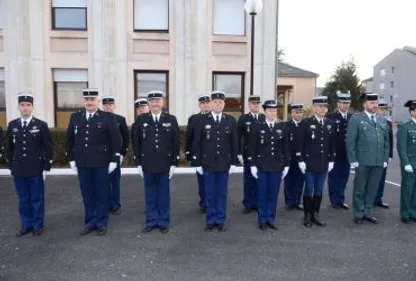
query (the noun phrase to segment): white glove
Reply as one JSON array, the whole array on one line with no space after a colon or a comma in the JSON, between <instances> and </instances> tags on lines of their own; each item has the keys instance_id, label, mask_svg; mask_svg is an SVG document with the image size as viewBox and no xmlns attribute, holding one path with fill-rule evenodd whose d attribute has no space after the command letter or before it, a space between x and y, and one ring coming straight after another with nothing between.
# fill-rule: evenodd
<instances>
[{"instance_id":1,"label":"white glove","mask_svg":"<svg viewBox=\"0 0 416 281\"><path fill-rule=\"evenodd\" d=\"M110 162L109 165L108 169L108 173L111 174L117 167L117 162Z\"/></svg>"},{"instance_id":2,"label":"white glove","mask_svg":"<svg viewBox=\"0 0 416 281\"><path fill-rule=\"evenodd\" d=\"M242 165L244 165L244 161L242 155L239 155L237 156L239 161L241 164Z\"/></svg>"},{"instance_id":3,"label":"white glove","mask_svg":"<svg viewBox=\"0 0 416 281\"><path fill-rule=\"evenodd\" d=\"M203 175L203 169L200 165L200 167L196 167L196 172L201 175Z\"/></svg>"},{"instance_id":4,"label":"white glove","mask_svg":"<svg viewBox=\"0 0 416 281\"><path fill-rule=\"evenodd\" d=\"M329 162L328 165L328 172L332 172L331 171L334 167L334 162Z\"/></svg>"},{"instance_id":5,"label":"white glove","mask_svg":"<svg viewBox=\"0 0 416 281\"><path fill-rule=\"evenodd\" d=\"M357 162L354 162L350 163L350 168L353 169L358 168L359 167L359 163Z\"/></svg>"},{"instance_id":6,"label":"white glove","mask_svg":"<svg viewBox=\"0 0 416 281\"><path fill-rule=\"evenodd\" d=\"M43 171L43 179L45 182L46 178L47 171Z\"/></svg>"},{"instance_id":7,"label":"white glove","mask_svg":"<svg viewBox=\"0 0 416 281\"><path fill-rule=\"evenodd\" d=\"M306 171L306 163L304 162L299 162L298 165L299 168L304 175Z\"/></svg>"},{"instance_id":8,"label":"white glove","mask_svg":"<svg viewBox=\"0 0 416 281\"><path fill-rule=\"evenodd\" d=\"M171 166L170 168L169 175L169 179L171 179L173 175L176 168L175 166Z\"/></svg>"},{"instance_id":9,"label":"white glove","mask_svg":"<svg viewBox=\"0 0 416 281\"><path fill-rule=\"evenodd\" d=\"M289 167L287 166L285 167L284 168L284 169L282 173L282 179L284 179L288 173L289 169Z\"/></svg>"},{"instance_id":10,"label":"white glove","mask_svg":"<svg viewBox=\"0 0 416 281\"><path fill-rule=\"evenodd\" d=\"M143 178L143 171L141 166L137 166L139 176L142 178Z\"/></svg>"},{"instance_id":11,"label":"white glove","mask_svg":"<svg viewBox=\"0 0 416 281\"><path fill-rule=\"evenodd\" d=\"M258 179L258 170L256 166L252 166L250 167L251 173L251 174L254 178Z\"/></svg>"},{"instance_id":12,"label":"white glove","mask_svg":"<svg viewBox=\"0 0 416 281\"><path fill-rule=\"evenodd\" d=\"M70 165L71 169L72 169L76 172L77 172L77 168L76 163L75 161L70 161Z\"/></svg>"},{"instance_id":13,"label":"white glove","mask_svg":"<svg viewBox=\"0 0 416 281\"><path fill-rule=\"evenodd\" d=\"M404 166L405 171L411 173L415 172L414 171L412 166L411 165L408 165Z\"/></svg>"},{"instance_id":14,"label":"white glove","mask_svg":"<svg viewBox=\"0 0 416 281\"><path fill-rule=\"evenodd\" d=\"M383 168L387 168L388 164L389 163L385 162L383 164Z\"/></svg>"},{"instance_id":15,"label":"white glove","mask_svg":"<svg viewBox=\"0 0 416 281\"><path fill-rule=\"evenodd\" d=\"M229 174L232 174L234 171L236 167L235 165L231 165L229 170Z\"/></svg>"},{"instance_id":16,"label":"white glove","mask_svg":"<svg viewBox=\"0 0 416 281\"><path fill-rule=\"evenodd\" d=\"M120 155L119 158L119 165L121 166L123 162L124 158L123 155Z\"/></svg>"}]
</instances>

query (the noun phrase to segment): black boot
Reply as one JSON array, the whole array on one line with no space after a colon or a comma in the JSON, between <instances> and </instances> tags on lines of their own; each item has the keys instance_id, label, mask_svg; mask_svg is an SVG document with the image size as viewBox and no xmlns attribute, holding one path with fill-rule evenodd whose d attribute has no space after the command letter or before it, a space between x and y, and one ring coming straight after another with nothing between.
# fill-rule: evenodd
<instances>
[{"instance_id":1,"label":"black boot","mask_svg":"<svg viewBox=\"0 0 416 281\"><path fill-rule=\"evenodd\" d=\"M312 216L312 222L321 227L326 225L326 223L320 219L319 214L319 212L322 200L322 196L315 196L313 197L312 208L313 209Z\"/></svg>"},{"instance_id":2,"label":"black boot","mask_svg":"<svg viewBox=\"0 0 416 281\"><path fill-rule=\"evenodd\" d=\"M312 199L308 196L303 196L304 214L304 219L303 223L305 227L312 227L311 215L312 211Z\"/></svg>"}]
</instances>

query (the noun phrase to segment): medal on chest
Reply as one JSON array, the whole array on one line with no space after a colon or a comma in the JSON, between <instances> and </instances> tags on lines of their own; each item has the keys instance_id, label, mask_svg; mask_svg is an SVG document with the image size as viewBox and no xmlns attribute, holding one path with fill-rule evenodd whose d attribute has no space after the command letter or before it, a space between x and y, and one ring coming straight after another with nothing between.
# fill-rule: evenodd
<instances>
[{"instance_id":1,"label":"medal on chest","mask_svg":"<svg viewBox=\"0 0 416 281\"><path fill-rule=\"evenodd\" d=\"M290 137L290 141L293 141L293 134L291 132Z\"/></svg>"},{"instance_id":2,"label":"medal on chest","mask_svg":"<svg viewBox=\"0 0 416 281\"><path fill-rule=\"evenodd\" d=\"M247 133L250 133L250 128L251 122L246 122L247 129Z\"/></svg>"},{"instance_id":3,"label":"medal on chest","mask_svg":"<svg viewBox=\"0 0 416 281\"><path fill-rule=\"evenodd\" d=\"M263 144L264 144L264 135L265 131L263 129L261 132L261 137L260 135L261 138L260 143Z\"/></svg>"},{"instance_id":4,"label":"medal on chest","mask_svg":"<svg viewBox=\"0 0 416 281\"><path fill-rule=\"evenodd\" d=\"M211 131L210 133L211 125L206 125L205 128L207 131L206 132L206 136L207 140L210 140L210 135Z\"/></svg>"},{"instance_id":5,"label":"medal on chest","mask_svg":"<svg viewBox=\"0 0 416 281\"><path fill-rule=\"evenodd\" d=\"M146 137L146 130L145 130L148 125L147 123L144 123L143 126L144 127L143 132L143 139L147 138Z\"/></svg>"},{"instance_id":6,"label":"medal on chest","mask_svg":"<svg viewBox=\"0 0 416 281\"><path fill-rule=\"evenodd\" d=\"M78 126L75 126L74 133L76 136L78 132Z\"/></svg>"}]
</instances>

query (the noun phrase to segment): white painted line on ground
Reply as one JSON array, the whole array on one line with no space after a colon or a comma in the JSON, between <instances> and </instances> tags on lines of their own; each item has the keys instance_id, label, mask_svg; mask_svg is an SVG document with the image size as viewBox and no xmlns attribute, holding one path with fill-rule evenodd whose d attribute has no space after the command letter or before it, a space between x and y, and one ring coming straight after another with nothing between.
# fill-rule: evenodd
<instances>
[{"instance_id":1,"label":"white painted line on ground","mask_svg":"<svg viewBox=\"0 0 416 281\"><path fill-rule=\"evenodd\" d=\"M385 184L386 183L399 187L400 187L402 186L398 183L393 182L388 180L385 180ZM354 173L356 172L351 170L350 173L352 174L356 174Z\"/></svg>"}]
</instances>

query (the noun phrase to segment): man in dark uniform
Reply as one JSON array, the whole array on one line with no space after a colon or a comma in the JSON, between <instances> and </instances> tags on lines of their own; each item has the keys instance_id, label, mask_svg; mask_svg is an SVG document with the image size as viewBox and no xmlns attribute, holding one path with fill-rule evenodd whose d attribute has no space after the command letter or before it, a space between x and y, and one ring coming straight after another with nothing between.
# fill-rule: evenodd
<instances>
[{"instance_id":1,"label":"man in dark uniform","mask_svg":"<svg viewBox=\"0 0 416 281\"><path fill-rule=\"evenodd\" d=\"M290 158L290 142L286 124L277 120L277 111L278 105L276 101L272 100L268 100L264 102L263 107L266 116L266 120L254 125L252 129L254 130L250 135L248 146L248 154L247 161L250 166L252 176L256 179L257 187L258 227L263 231L269 228L273 230L277 230L275 223L278 198L281 180L285 178L289 170Z\"/></svg>"},{"instance_id":2,"label":"man in dark uniform","mask_svg":"<svg viewBox=\"0 0 416 281\"><path fill-rule=\"evenodd\" d=\"M186 136L185 153L187 161L194 165L192 159L192 155L193 155L191 150L194 137L194 131L195 123L198 122L198 118L202 115L207 114L211 111L210 101L211 101L210 95L201 95L198 100L200 111L199 113L191 115L188 119ZM196 173L197 177L198 185L198 192L200 200L199 201L200 213L203 214L205 213L205 198L204 194L203 175Z\"/></svg>"},{"instance_id":3,"label":"man in dark uniform","mask_svg":"<svg viewBox=\"0 0 416 281\"><path fill-rule=\"evenodd\" d=\"M225 102L225 93L221 91L213 91L211 95L211 113L200 117L195 128L194 141L192 147L193 159L198 173L204 176L204 185L206 208L206 225L205 230L210 232L216 226L220 232L225 231L226 212L229 174L232 173L235 167L238 163L237 153L238 149L237 138L237 125L235 119L230 115L223 113Z\"/></svg>"},{"instance_id":4,"label":"man in dark uniform","mask_svg":"<svg viewBox=\"0 0 416 281\"><path fill-rule=\"evenodd\" d=\"M108 216L108 192L110 177L109 175L117 168L120 158L121 139L114 114L103 111L99 109L98 89L85 89L83 92L85 109L79 111L72 114L70 120L67 131L67 136L66 151L68 160L72 169L77 171L79 182L84 204L85 214L84 228L79 235L86 235L95 230L99 236L107 234Z\"/></svg>"},{"instance_id":5,"label":"man in dark uniform","mask_svg":"<svg viewBox=\"0 0 416 281\"><path fill-rule=\"evenodd\" d=\"M115 109L115 98L112 96L107 96L102 98L102 102L103 106L105 112L109 112L114 114L116 119L117 126L119 130L121 137L121 142L122 144L120 152L120 159L119 164L115 170L110 174L109 202L109 210L112 214L117 215L121 213L120 190L121 166L124 158L128 150L129 144L129 133L126 122L125 118L122 116L114 113Z\"/></svg>"},{"instance_id":6,"label":"man in dark uniform","mask_svg":"<svg viewBox=\"0 0 416 281\"><path fill-rule=\"evenodd\" d=\"M34 98L32 94L26 93L22 93L18 95L19 110L21 117L9 122L7 132L8 145L7 156L7 161L12 174L14 178L15 189L19 200L19 210L21 222L21 228L17 235L20 236L33 232L34 237L42 234L44 225L44 187L45 171L49 171L51 167L53 152L53 144L48 127L47 123L32 116Z\"/></svg>"},{"instance_id":7,"label":"man in dark uniform","mask_svg":"<svg viewBox=\"0 0 416 281\"><path fill-rule=\"evenodd\" d=\"M137 117L148 113L149 112L149 108L147 99L143 98L138 98L140 99L136 99L135 102L136 115Z\"/></svg>"},{"instance_id":8,"label":"man in dark uniform","mask_svg":"<svg viewBox=\"0 0 416 281\"><path fill-rule=\"evenodd\" d=\"M335 138L336 156L333 170L328 175L328 188L331 205L334 209L344 209L348 211L349 207L345 202L345 190L347 185L350 172L350 167L347 156L346 147L346 139L348 122L352 115L349 111L351 100L350 92L344 93L337 91L338 104L337 102L338 109L334 112L328 115L328 118L333 121L335 128Z\"/></svg>"},{"instance_id":9,"label":"man in dark uniform","mask_svg":"<svg viewBox=\"0 0 416 281\"><path fill-rule=\"evenodd\" d=\"M4 132L1 126L0 128L0 161L4 158L5 146L5 139Z\"/></svg>"},{"instance_id":10,"label":"man in dark uniform","mask_svg":"<svg viewBox=\"0 0 416 281\"><path fill-rule=\"evenodd\" d=\"M334 125L332 121L325 117L327 110L327 96L319 96L313 98L313 110L314 116L304 119L300 125L299 140L296 144L298 148L296 154L298 158L299 166L300 170L305 174L305 190L303 198L304 208L304 226L311 227L313 223L319 226L323 226L326 224L319 218L319 213L322 200L323 189L327 174L333 169L335 158L335 152Z\"/></svg>"},{"instance_id":11,"label":"man in dark uniform","mask_svg":"<svg viewBox=\"0 0 416 281\"><path fill-rule=\"evenodd\" d=\"M305 176L304 175L299 168L296 155L296 143L299 139L298 135L303 116L303 104L290 104L289 108L291 115L291 119L284 124L286 124L289 136L291 155L290 160L290 168L288 173L285 179L285 187L284 191L285 199L286 210L290 210L295 209L302 211L304 209L301 203L302 195L304 187Z\"/></svg>"},{"instance_id":12,"label":"man in dark uniform","mask_svg":"<svg viewBox=\"0 0 416 281\"><path fill-rule=\"evenodd\" d=\"M244 208L243 213L247 214L257 209L257 195L256 191L257 187L256 179L252 175L250 170L250 166L247 160L248 154L248 146L250 135L253 131L253 127L260 122L265 122L265 117L263 113L260 113L260 96L253 96L248 97L248 104L250 112L241 116L238 121L237 127L238 131L238 158L240 163L244 166L244 170L243 174L244 176L243 199L242 203Z\"/></svg>"},{"instance_id":13,"label":"man in dark uniform","mask_svg":"<svg viewBox=\"0 0 416 281\"><path fill-rule=\"evenodd\" d=\"M390 118L388 117L389 113L389 108L387 102L382 99L380 101L379 99L378 110L378 116L386 118L387 122L387 127L389 138L389 145L390 143L389 150L389 164L393 156L393 131L392 122ZM388 209L389 205L383 201L383 199L385 184L386 179L387 167L385 167L383 172L377 191L376 197L373 205L384 209Z\"/></svg>"},{"instance_id":14,"label":"man in dark uniform","mask_svg":"<svg viewBox=\"0 0 416 281\"><path fill-rule=\"evenodd\" d=\"M146 218L145 227L141 232L147 233L159 227L161 233L169 232L170 218L170 180L179 161L180 144L179 135L179 128L176 117L167 113L162 112L164 101L162 92L158 91L151 91L148 95L150 109L149 113L137 119L132 134L132 145L135 159L135 163L138 167L139 175L144 178L145 192L145 206Z\"/></svg>"}]
</instances>

